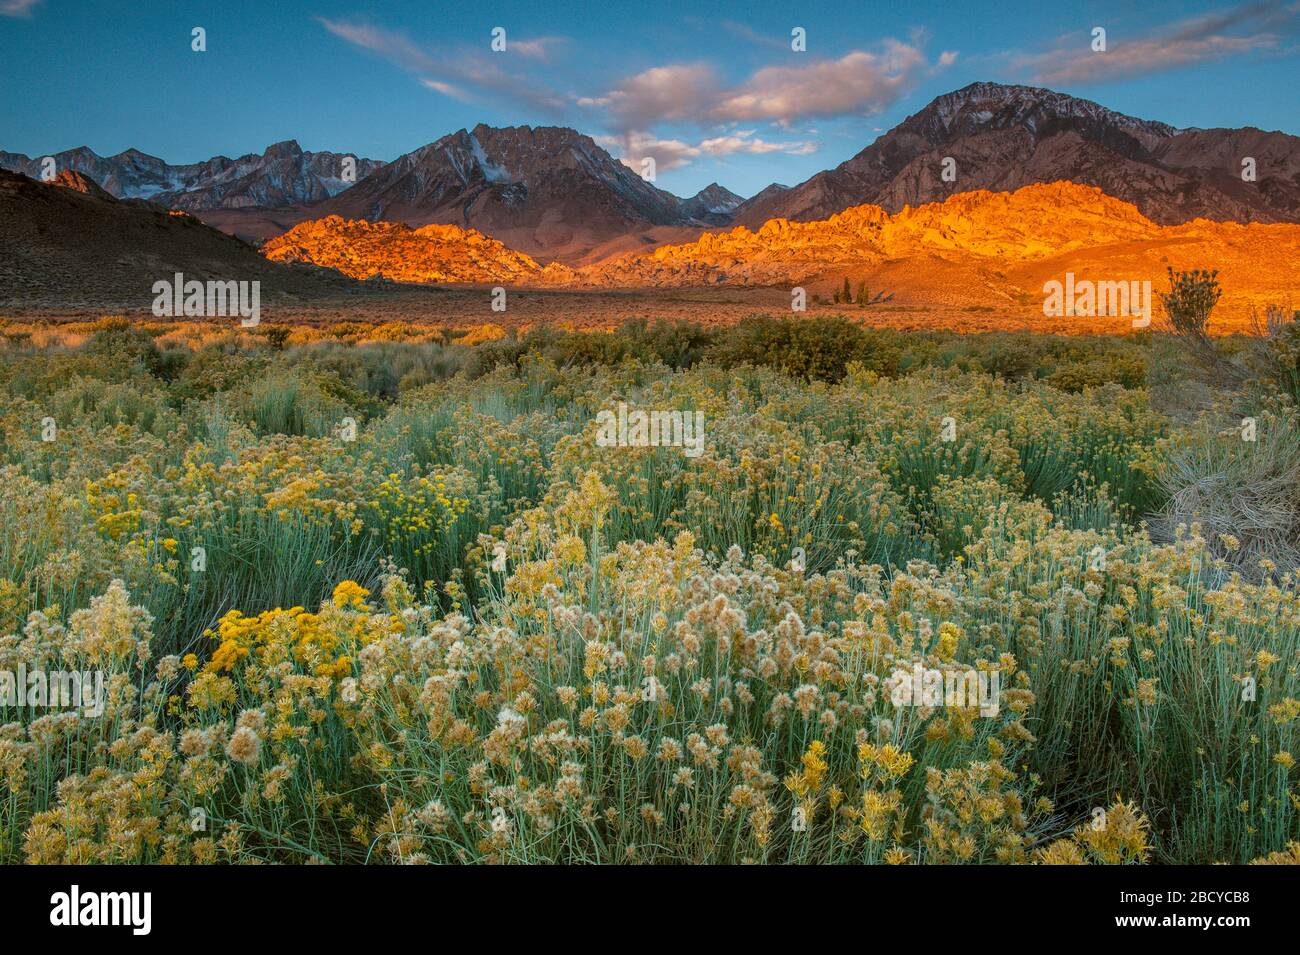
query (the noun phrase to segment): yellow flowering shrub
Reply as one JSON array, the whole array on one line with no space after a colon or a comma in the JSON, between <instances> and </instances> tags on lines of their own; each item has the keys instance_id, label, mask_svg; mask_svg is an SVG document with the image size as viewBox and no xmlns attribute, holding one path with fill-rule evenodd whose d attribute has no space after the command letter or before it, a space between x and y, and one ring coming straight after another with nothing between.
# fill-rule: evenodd
<instances>
[{"instance_id":1,"label":"yellow flowering shrub","mask_svg":"<svg viewBox=\"0 0 1300 955\"><path fill-rule=\"evenodd\" d=\"M173 347L197 350L162 377L82 351L0 360L10 399L0 418L0 669L38 668L101 672L102 712L0 703L0 860L38 862L693 862L1113 864L1164 862L1294 863L1300 836L1300 582L1293 567L1272 562L1247 575L1221 557L1237 539L1190 522L1165 529L1141 523L1160 503L1165 452L1192 440L1117 374L1073 370L1056 383L991 376L975 358L898 376L901 351L871 366L848 362L834 382L797 380L763 366L700 364L681 372L621 353L602 366L519 350L513 338L481 330L480 365L439 369L441 331L395 322L297 330L274 339L239 334L205 350L199 329L164 328ZM621 403L705 414L699 455L674 447L602 447L596 415ZM45 416L59 425L54 443L40 437Z\"/></svg>"}]
</instances>

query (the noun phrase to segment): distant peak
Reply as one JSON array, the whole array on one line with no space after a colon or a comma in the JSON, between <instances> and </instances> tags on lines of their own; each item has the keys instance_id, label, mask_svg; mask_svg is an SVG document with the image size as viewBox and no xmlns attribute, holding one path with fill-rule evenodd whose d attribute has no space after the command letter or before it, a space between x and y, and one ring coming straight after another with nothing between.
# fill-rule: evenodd
<instances>
[{"instance_id":1,"label":"distant peak","mask_svg":"<svg viewBox=\"0 0 1300 955\"><path fill-rule=\"evenodd\" d=\"M945 126L955 117L971 107L994 106L1002 124L1009 121L1033 126L1031 117L1046 115L1068 119L1086 119L1103 122L1123 129L1138 130L1163 136L1175 135L1179 130L1167 124L1138 118L1111 110L1093 101L1045 88L984 81L979 81L935 98L917 116L938 117ZM973 117L981 123L993 118L983 110ZM965 112L969 121L971 113Z\"/></svg>"},{"instance_id":2,"label":"distant peak","mask_svg":"<svg viewBox=\"0 0 1300 955\"><path fill-rule=\"evenodd\" d=\"M725 216L732 212L743 201L741 197L714 181L681 204L687 214L694 216Z\"/></svg>"},{"instance_id":3,"label":"distant peak","mask_svg":"<svg viewBox=\"0 0 1300 955\"><path fill-rule=\"evenodd\" d=\"M302 151L300 146L296 139L289 139L272 144L265 150L264 155L300 155Z\"/></svg>"},{"instance_id":4,"label":"distant peak","mask_svg":"<svg viewBox=\"0 0 1300 955\"><path fill-rule=\"evenodd\" d=\"M133 166L157 166L164 165L165 161L159 158L134 147L132 147L120 153L106 158L109 163L124 163ZM92 151L85 150L91 156L96 156Z\"/></svg>"},{"instance_id":5,"label":"distant peak","mask_svg":"<svg viewBox=\"0 0 1300 955\"><path fill-rule=\"evenodd\" d=\"M953 96L964 94L969 95L1021 95L1025 94L1036 95L1053 94L1051 90L1044 88L1027 86L1020 84L1006 84L993 81L975 81L966 86L944 95Z\"/></svg>"}]
</instances>

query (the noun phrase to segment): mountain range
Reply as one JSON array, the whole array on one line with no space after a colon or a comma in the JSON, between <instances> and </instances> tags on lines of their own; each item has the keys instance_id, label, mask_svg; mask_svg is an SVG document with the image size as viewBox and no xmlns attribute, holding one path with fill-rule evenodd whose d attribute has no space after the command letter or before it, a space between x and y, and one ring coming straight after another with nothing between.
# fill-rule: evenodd
<instances>
[{"instance_id":1,"label":"mountain range","mask_svg":"<svg viewBox=\"0 0 1300 955\"><path fill-rule=\"evenodd\" d=\"M474 230L539 260L582 266L663 245L693 241L702 233L744 224L757 230L767 220L818 221L855 206L873 205L892 213L973 190L1013 191L1029 184L1067 181L1099 187L1109 195L1132 204L1151 221L1168 226L1200 218L1246 222L1300 222L1300 137L1254 129L1182 129L1117 113L1092 102L1041 88L980 82L939 97L840 165L792 187L774 184L745 200L715 183L689 198L680 198L645 180L583 133L558 126L461 129L389 162L356 158L356 183L342 180L343 153L305 152L293 141L276 144L261 154L174 167L134 149L105 159L83 147L54 155L57 167L81 172L115 197L142 199L193 213L218 228L259 242L282 234L300 222L339 215L343 220L395 221L415 228L440 223ZM42 158L0 152L0 167L39 177ZM1254 160L1255 180L1242 180L1242 161Z\"/></svg>"},{"instance_id":2,"label":"mountain range","mask_svg":"<svg viewBox=\"0 0 1300 955\"><path fill-rule=\"evenodd\" d=\"M85 146L52 154L55 174L67 169L89 177L109 194L118 199L146 199L164 207L196 212L224 209L275 208L318 201L336 195L383 167L383 162L333 152L304 152L295 140L273 144L260 155L250 154L234 160L221 156L196 164L172 165L133 148L110 157L101 157ZM45 158L0 151L0 169L23 173L33 179L41 179ZM355 169L346 170L344 159L351 159Z\"/></svg>"}]
</instances>

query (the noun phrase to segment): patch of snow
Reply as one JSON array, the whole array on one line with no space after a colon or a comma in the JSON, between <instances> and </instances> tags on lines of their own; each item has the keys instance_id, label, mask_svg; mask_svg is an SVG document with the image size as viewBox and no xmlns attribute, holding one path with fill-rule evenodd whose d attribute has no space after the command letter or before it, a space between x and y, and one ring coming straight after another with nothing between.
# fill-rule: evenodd
<instances>
[{"instance_id":1,"label":"patch of snow","mask_svg":"<svg viewBox=\"0 0 1300 955\"><path fill-rule=\"evenodd\" d=\"M340 178L331 176L319 176L319 181L326 192L330 197L334 196L355 184L352 182L347 182ZM358 181L361 176L358 172Z\"/></svg>"},{"instance_id":2,"label":"patch of snow","mask_svg":"<svg viewBox=\"0 0 1300 955\"><path fill-rule=\"evenodd\" d=\"M490 182L503 182L509 180L508 172L502 167L492 164L488 159L482 146L474 135L469 136L472 154L484 177Z\"/></svg>"},{"instance_id":3,"label":"patch of snow","mask_svg":"<svg viewBox=\"0 0 1300 955\"><path fill-rule=\"evenodd\" d=\"M444 154L463 183L468 182L468 177L459 158L450 148L444 150Z\"/></svg>"}]
</instances>

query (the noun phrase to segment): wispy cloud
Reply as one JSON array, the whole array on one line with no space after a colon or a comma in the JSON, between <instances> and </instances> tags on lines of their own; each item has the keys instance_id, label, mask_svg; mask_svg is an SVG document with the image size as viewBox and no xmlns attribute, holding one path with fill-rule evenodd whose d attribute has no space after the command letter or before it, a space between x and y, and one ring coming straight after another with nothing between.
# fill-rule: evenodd
<instances>
[{"instance_id":1,"label":"wispy cloud","mask_svg":"<svg viewBox=\"0 0 1300 955\"><path fill-rule=\"evenodd\" d=\"M566 38L558 37L539 37L534 39L522 40L508 39L507 51L523 56L544 61L549 59L556 48L564 44Z\"/></svg>"},{"instance_id":2,"label":"wispy cloud","mask_svg":"<svg viewBox=\"0 0 1300 955\"><path fill-rule=\"evenodd\" d=\"M371 25L336 21L318 17L318 21L330 32L354 45L376 54L397 65L412 71L431 71L435 69L435 59L402 34Z\"/></svg>"},{"instance_id":3,"label":"wispy cloud","mask_svg":"<svg viewBox=\"0 0 1300 955\"><path fill-rule=\"evenodd\" d=\"M33 9L42 0L0 0L0 16L16 17L30 17Z\"/></svg>"},{"instance_id":4,"label":"wispy cloud","mask_svg":"<svg viewBox=\"0 0 1300 955\"><path fill-rule=\"evenodd\" d=\"M486 97L496 97L523 104L549 115L561 115L568 107L568 101L551 90L536 77L510 70L497 61L511 57L543 62L561 41L557 36L518 40L508 39L505 51L499 53L488 50L475 51L464 49L435 51L421 46L402 33L367 24L332 20L318 16L318 21L331 33L353 45L376 55L417 76L422 85L441 94L464 100Z\"/></svg>"},{"instance_id":5,"label":"wispy cloud","mask_svg":"<svg viewBox=\"0 0 1300 955\"><path fill-rule=\"evenodd\" d=\"M425 77L421 78L419 82L427 88L435 91L449 97L464 101L471 99L465 91L449 83Z\"/></svg>"},{"instance_id":6,"label":"wispy cloud","mask_svg":"<svg viewBox=\"0 0 1300 955\"><path fill-rule=\"evenodd\" d=\"M702 152L714 156L724 156L737 153L754 154L783 153L793 155L806 155L816 151L818 147L816 143L809 141L771 142L755 136L756 130L743 130L704 140L698 145Z\"/></svg>"},{"instance_id":7,"label":"wispy cloud","mask_svg":"<svg viewBox=\"0 0 1300 955\"><path fill-rule=\"evenodd\" d=\"M1012 56L1013 65L1028 71L1035 81L1047 84L1103 82L1165 71L1246 54L1295 52L1295 46L1287 47L1300 29L1300 3L1253 2L1219 12L1187 18L1145 34L1130 37L1117 30L1108 31L1106 52L1092 52L1089 33L1058 38L1046 52Z\"/></svg>"},{"instance_id":8,"label":"wispy cloud","mask_svg":"<svg viewBox=\"0 0 1300 955\"><path fill-rule=\"evenodd\" d=\"M791 49L791 37L757 31L742 23L731 20L722 20L719 25L728 32L755 45L787 50Z\"/></svg>"}]
</instances>

